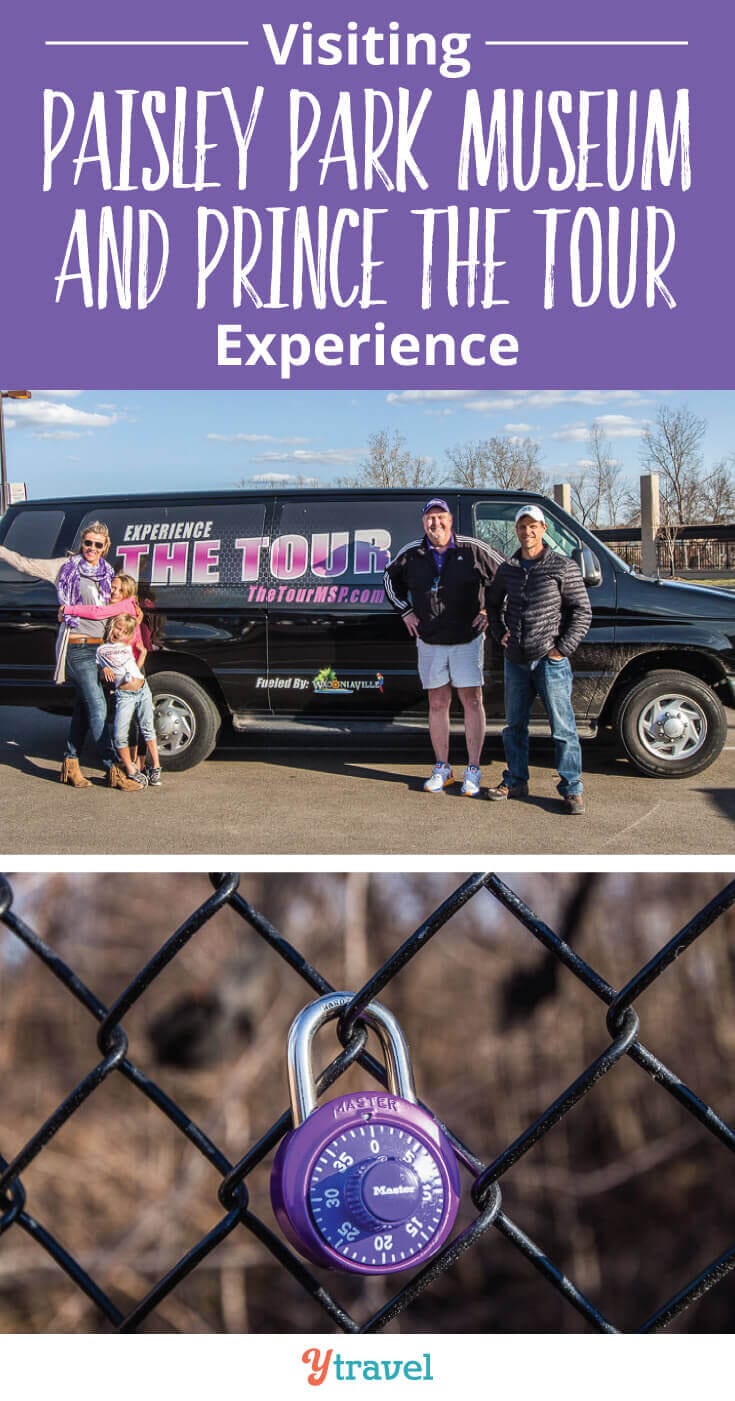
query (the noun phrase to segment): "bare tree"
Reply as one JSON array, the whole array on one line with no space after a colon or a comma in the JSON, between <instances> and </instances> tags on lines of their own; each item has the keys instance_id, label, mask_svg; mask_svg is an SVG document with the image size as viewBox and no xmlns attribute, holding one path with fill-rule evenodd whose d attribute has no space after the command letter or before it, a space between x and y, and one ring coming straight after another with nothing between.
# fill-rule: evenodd
<instances>
[{"instance_id":1,"label":"bare tree","mask_svg":"<svg viewBox=\"0 0 735 1401\"><path fill-rule=\"evenodd\" d=\"M445 450L451 469L451 482L463 487L480 488L488 487L538 492L545 489L545 476L539 465L540 447L532 439L495 436L489 439L469 443Z\"/></svg>"},{"instance_id":2,"label":"bare tree","mask_svg":"<svg viewBox=\"0 0 735 1401\"><path fill-rule=\"evenodd\" d=\"M721 461L713 466L712 471L702 480L702 500L707 520L717 524L726 524L735 520L735 480L733 474L734 463L732 459Z\"/></svg>"},{"instance_id":3,"label":"bare tree","mask_svg":"<svg viewBox=\"0 0 735 1401\"><path fill-rule=\"evenodd\" d=\"M707 423L684 405L677 406L661 405L654 425L644 432L641 447L641 459L647 470L659 472L660 482L661 524L660 535L667 547L671 575L675 572L674 547L683 526L696 522L704 513L702 485L703 479L702 443ZM688 565L687 549L684 545L684 568Z\"/></svg>"},{"instance_id":4,"label":"bare tree","mask_svg":"<svg viewBox=\"0 0 735 1401\"><path fill-rule=\"evenodd\" d=\"M703 461L702 456L702 441L706 431L706 422L683 405L676 407L663 405L659 408L655 425L646 429L642 439L641 456L646 470L658 472L660 477L662 507L668 519L680 526L691 523L696 520L701 511Z\"/></svg>"},{"instance_id":5,"label":"bare tree","mask_svg":"<svg viewBox=\"0 0 735 1401\"><path fill-rule=\"evenodd\" d=\"M338 479L336 484L345 487L372 487L389 489L404 487L429 487L436 484L436 474L430 460L413 454L408 448L404 436L397 430L379 430L370 435L368 441L369 446L367 458L361 463L356 477Z\"/></svg>"},{"instance_id":6,"label":"bare tree","mask_svg":"<svg viewBox=\"0 0 735 1401\"><path fill-rule=\"evenodd\" d=\"M595 421L590 428L588 440L589 457L580 464L581 470L571 482L571 489L573 513L583 523L591 526L612 525L628 519L635 508L630 486L624 476L622 463L612 456L610 446L599 423Z\"/></svg>"}]
</instances>

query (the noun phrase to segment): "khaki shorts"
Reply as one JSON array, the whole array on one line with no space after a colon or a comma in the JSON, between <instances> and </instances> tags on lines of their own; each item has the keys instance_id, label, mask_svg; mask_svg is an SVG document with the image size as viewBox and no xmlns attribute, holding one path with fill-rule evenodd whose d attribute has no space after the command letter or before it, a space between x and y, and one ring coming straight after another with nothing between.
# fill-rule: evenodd
<instances>
[{"instance_id":1,"label":"khaki shorts","mask_svg":"<svg viewBox=\"0 0 735 1401\"><path fill-rule=\"evenodd\" d=\"M458 688L483 687L484 635L481 634L467 643L451 646L439 644L427 644L417 638L418 667L422 687L427 690L437 688L449 683Z\"/></svg>"}]
</instances>

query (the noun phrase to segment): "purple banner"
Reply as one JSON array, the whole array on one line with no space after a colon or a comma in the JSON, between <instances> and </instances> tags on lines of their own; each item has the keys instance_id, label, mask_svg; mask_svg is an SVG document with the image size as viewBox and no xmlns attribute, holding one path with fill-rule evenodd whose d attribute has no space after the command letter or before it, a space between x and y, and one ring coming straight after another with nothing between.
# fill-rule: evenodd
<instances>
[{"instance_id":1,"label":"purple banner","mask_svg":"<svg viewBox=\"0 0 735 1401\"><path fill-rule=\"evenodd\" d=\"M322 1L310 12L276 1L246 7L216 0L203 9L131 0L122 10L83 3L13 7L4 15L0 104L5 189L0 234L2 261L0 383L95 388L443 387L447 388L730 388L733 380L729 330L733 315L730 53L722 6L621 2L615 8L534 0L501 9L470 1L342 6Z\"/></svg>"}]
</instances>

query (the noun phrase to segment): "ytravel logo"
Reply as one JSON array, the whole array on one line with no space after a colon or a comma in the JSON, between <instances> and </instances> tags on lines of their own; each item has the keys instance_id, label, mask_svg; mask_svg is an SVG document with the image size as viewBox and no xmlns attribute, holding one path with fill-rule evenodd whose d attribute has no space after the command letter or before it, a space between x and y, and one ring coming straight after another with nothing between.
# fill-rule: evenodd
<instances>
[{"instance_id":1,"label":"ytravel logo","mask_svg":"<svg viewBox=\"0 0 735 1401\"><path fill-rule=\"evenodd\" d=\"M403 1380L431 1382L435 1380L431 1370L431 1355L425 1352L418 1358L346 1358L331 1348L323 1350L313 1346L303 1353L301 1360L307 1369L306 1380L309 1385L315 1387L323 1385L326 1381L349 1382L371 1381L384 1382Z\"/></svg>"}]
</instances>

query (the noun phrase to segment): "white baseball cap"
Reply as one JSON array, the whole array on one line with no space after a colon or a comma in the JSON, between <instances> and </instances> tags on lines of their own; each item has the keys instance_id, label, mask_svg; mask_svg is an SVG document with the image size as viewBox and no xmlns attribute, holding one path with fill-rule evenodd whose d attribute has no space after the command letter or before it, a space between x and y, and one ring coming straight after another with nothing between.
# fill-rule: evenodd
<instances>
[{"instance_id":1,"label":"white baseball cap","mask_svg":"<svg viewBox=\"0 0 735 1401\"><path fill-rule=\"evenodd\" d=\"M545 516L542 510L537 505L530 505L521 507L516 514L514 520L516 524L524 517L528 517L543 524L547 524Z\"/></svg>"}]
</instances>

